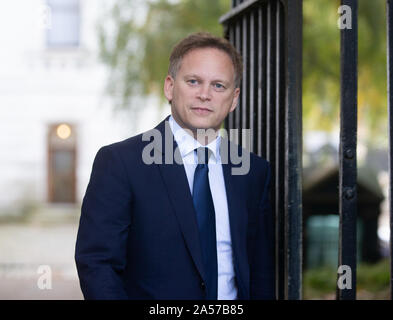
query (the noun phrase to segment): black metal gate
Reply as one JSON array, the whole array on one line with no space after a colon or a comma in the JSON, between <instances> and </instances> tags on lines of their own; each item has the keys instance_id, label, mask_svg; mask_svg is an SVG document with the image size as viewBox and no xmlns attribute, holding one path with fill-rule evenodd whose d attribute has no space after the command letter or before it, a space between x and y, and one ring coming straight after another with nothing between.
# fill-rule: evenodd
<instances>
[{"instance_id":1,"label":"black metal gate","mask_svg":"<svg viewBox=\"0 0 393 320\"><path fill-rule=\"evenodd\" d=\"M240 105L227 119L226 125L227 129L238 128L251 129L253 133L249 148L254 152L270 161L274 175L272 186L272 203L276 219L276 275L277 299L301 299L302 239L301 176L302 144L301 121L302 116L301 93L302 49L302 0L279 1L275 0L232 1L232 10L221 18L220 22L224 24L226 35L242 54L245 68L242 83ZM239 136L232 138L242 143L245 138L240 131Z\"/></svg>"},{"instance_id":2,"label":"black metal gate","mask_svg":"<svg viewBox=\"0 0 393 320\"><path fill-rule=\"evenodd\" d=\"M276 279L278 299L301 299L302 283L302 133L302 0L232 0L232 9L219 20L225 26L225 35L237 48L242 54L245 68L243 76L241 99L238 108L226 120L226 128L248 128L253 130L250 150L270 161L274 174L272 189L272 201L276 225ZM337 299L356 299L356 270L357 170L356 157L357 135L357 84L358 0L341 0L341 5L350 6L352 19L351 28L341 28L341 95L339 168L339 211L340 215L339 240L339 266L349 266L352 274L352 288L337 289ZM393 102L392 86L393 72L390 55L393 45L392 19L393 15L393 0L386 0L388 41L388 95L390 151L389 156L390 187L389 191L390 215L390 227L393 228L393 201L391 196L393 185L393 158L391 154L393 147L393 113L391 109ZM240 131L239 136L233 138L242 143L244 139ZM390 244L393 239L390 232ZM393 282L391 276L391 289ZM393 267L391 259L391 271Z\"/></svg>"}]
</instances>

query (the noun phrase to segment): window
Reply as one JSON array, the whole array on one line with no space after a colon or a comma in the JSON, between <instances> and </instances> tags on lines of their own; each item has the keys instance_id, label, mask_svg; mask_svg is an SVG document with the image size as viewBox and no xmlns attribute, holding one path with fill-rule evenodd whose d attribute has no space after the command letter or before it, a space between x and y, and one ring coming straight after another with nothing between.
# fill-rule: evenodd
<instances>
[{"instance_id":1,"label":"window","mask_svg":"<svg viewBox=\"0 0 393 320\"><path fill-rule=\"evenodd\" d=\"M47 32L47 47L75 47L79 46L80 13L79 0L47 0L47 3L50 8L51 16L51 25Z\"/></svg>"}]
</instances>

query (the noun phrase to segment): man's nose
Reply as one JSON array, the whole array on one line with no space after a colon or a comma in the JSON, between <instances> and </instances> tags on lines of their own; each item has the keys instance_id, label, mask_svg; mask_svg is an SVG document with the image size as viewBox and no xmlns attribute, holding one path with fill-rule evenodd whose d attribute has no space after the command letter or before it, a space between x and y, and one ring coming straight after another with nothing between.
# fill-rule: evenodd
<instances>
[{"instance_id":1,"label":"man's nose","mask_svg":"<svg viewBox=\"0 0 393 320\"><path fill-rule=\"evenodd\" d=\"M198 92L198 98L202 100L203 101L210 100L211 98L211 91L210 85L206 84L205 86L205 84L201 86L199 91Z\"/></svg>"}]
</instances>

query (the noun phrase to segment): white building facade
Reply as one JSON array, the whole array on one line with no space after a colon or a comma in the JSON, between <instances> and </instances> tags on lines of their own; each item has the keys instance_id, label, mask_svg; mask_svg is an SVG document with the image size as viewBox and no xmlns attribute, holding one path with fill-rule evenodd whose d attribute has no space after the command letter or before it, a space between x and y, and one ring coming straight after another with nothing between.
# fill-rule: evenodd
<instances>
[{"instance_id":1,"label":"white building facade","mask_svg":"<svg viewBox=\"0 0 393 320\"><path fill-rule=\"evenodd\" d=\"M89 178L95 154L101 146L116 142L149 129L154 126L169 113L169 108L160 109L157 101L146 102L146 106L137 121L127 112L114 113L111 99L105 93L108 70L98 59L98 38L96 25L101 14L102 0L14 0L0 2L0 34L3 41L0 53L0 191L0 215L16 214L30 205L48 208L70 207L79 210Z\"/></svg>"}]
</instances>

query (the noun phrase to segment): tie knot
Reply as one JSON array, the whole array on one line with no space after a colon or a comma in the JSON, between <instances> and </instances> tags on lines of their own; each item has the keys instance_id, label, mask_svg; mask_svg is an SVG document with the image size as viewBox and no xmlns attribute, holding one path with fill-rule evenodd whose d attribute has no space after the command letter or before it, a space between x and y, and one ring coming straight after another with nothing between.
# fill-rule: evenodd
<instances>
[{"instance_id":1,"label":"tie knot","mask_svg":"<svg viewBox=\"0 0 393 320\"><path fill-rule=\"evenodd\" d=\"M211 150L208 149L210 148L204 147L200 147L194 150L196 153L197 154L198 164L208 164L208 161L211 154Z\"/></svg>"}]
</instances>

